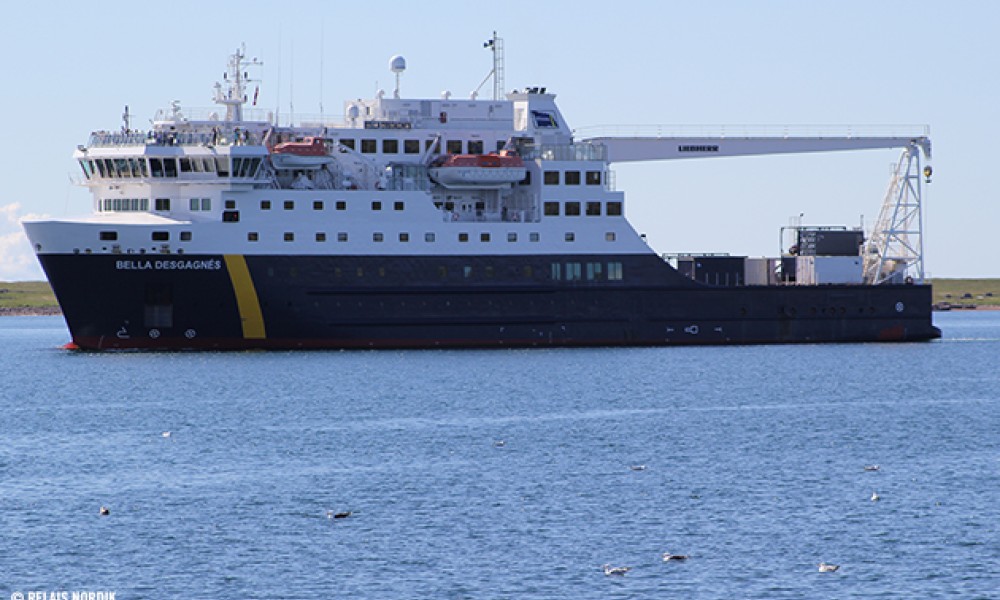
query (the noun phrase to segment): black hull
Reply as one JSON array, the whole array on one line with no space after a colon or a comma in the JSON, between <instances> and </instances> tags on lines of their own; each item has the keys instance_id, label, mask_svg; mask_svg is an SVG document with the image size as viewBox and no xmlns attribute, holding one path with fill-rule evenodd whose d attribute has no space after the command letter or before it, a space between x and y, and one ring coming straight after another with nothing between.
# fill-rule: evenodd
<instances>
[{"instance_id":1,"label":"black hull","mask_svg":"<svg viewBox=\"0 0 1000 600\"><path fill-rule=\"evenodd\" d=\"M400 257L117 255L42 255L40 259L59 301L75 346L84 349L287 349L584 346L646 346L898 341L922 341L941 337L931 321L931 288L923 285L732 286L704 286L682 276L656 256ZM602 264L599 272L582 271L574 280L552 280L552 263ZM623 279L607 280L609 260L622 264Z\"/></svg>"}]
</instances>

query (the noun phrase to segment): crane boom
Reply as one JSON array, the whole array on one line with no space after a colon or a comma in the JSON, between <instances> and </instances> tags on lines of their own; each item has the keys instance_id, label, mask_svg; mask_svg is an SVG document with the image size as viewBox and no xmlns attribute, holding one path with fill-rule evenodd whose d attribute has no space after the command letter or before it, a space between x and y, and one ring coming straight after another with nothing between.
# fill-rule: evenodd
<instances>
[{"instance_id":1,"label":"crane boom","mask_svg":"<svg viewBox=\"0 0 1000 600\"><path fill-rule=\"evenodd\" d=\"M606 146L608 159L610 163L695 158L782 154L870 149L903 148L915 145L921 148L926 158L930 158L931 145L926 126L920 134L906 134L895 131L884 135L870 134L857 135L849 128L845 127L843 132L836 133L824 132L812 135L775 128L772 134L747 133L734 135L722 133L715 135L679 135L667 134L614 136L608 135L597 135L590 137L582 137L581 142Z\"/></svg>"}]
</instances>

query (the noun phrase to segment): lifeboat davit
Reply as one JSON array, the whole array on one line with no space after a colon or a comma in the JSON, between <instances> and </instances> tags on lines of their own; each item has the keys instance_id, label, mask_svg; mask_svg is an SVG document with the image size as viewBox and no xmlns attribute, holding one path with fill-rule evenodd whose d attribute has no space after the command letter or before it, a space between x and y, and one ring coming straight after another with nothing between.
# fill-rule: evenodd
<instances>
[{"instance_id":1,"label":"lifeboat davit","mask_svg":"<svg viewBox=\"0 0 1000 600\"><path fill-rule=\"evenodd\" d=\"M514 183L521 181L525 178L527 170L522 159L512 152L503 151L484 155L472 154L454 154L436 159L428 169L430 177L436 182L444 187L456 189L469 188L497 188L509 187Z\"/></svg>"},{"instance_id":2,"label":"lifeboat davit","mask_svg":"<svg viewBox=\"0 0 1000 600\"><path fill-rule=\"evenodd\" d=\"M324 139L319 137L306 137L301 141L285 142L275 145L271 152L271 161L277 169L316 169L326 164L333 162L334 158L328 154Z\"/></svg>"}]
</instances>

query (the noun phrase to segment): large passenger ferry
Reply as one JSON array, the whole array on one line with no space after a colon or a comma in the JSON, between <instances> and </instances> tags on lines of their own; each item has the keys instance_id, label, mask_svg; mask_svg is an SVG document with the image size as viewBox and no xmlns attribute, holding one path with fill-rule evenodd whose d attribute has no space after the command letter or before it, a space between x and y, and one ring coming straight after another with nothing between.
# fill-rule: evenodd
<instances>
[{"instance_id":1,"label":"large passenger ferry","mask_svg":"<svg viewBox=\"0 0 1000 600\"><path fill-rule=\"evenodd\" d=\"M406 99L399 94L403 57L391 58L396 91L344 103L343 119L280 125L277 118L247 107L253 62L239 49L230 59L224 84L216 84L216 111L188 111L176 103L156 116L149 131L134 130L127 115L120 131L97 131L74 153L93 198L93 214L85 218L25 221L24 227L60 304L75 346L84 349L384 348L789 343L929 340L941 334L931 323L931 297L913 241L919 241L919 175L909 172L931 148L926 133L892 135L575 136L546 87L505 90L502 81L502 40L495 36L487 43L494 53L494 97ZM794 247L773 259L722 255L660 256L627 220L624 193L615 189L610 165L625 161L890 147L902 148L908 168L897 176L893 214L910 213L906 221L887 217L871 233L836 227L789 227Z\"/></svg>"}]
</instances>

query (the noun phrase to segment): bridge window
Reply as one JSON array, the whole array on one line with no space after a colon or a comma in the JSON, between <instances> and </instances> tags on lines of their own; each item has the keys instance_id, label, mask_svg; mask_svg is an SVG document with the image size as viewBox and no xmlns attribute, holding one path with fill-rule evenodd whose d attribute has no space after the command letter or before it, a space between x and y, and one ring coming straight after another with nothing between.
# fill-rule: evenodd
<instances>
[{"instance_id":1,"label":"bridge window","mask_svg":"<svg viewBox=\"0 0 1000 600\"><path fill-rule=\"evenodd\" d=\"M399 140L395 139L384 139L382 142L382 152L385 154L398 154L399 150Z\"/></svg>"},{"instance_id":2,"label":"bridge window","mask_svg":"<svg viewBox=\"0 0 1000 600\"><path fill-rule=\"evenodd\" d=\"M559 171L545 171L543 177L543 181L545 185L559 185Z\"/></svg>"},{"instance_id":3,"label":"bridge window","mask_svg":"<svg viewBox=\"0 0 1000 600\"><path fill-rule=\"evenodd\" d=\"M154 209L157 211L165 212L171 210L170 205L171 203L169 198L155 198Z\"/></svg>"},{"instance_id":4,"label":"bridge window","mask_svg":"<svg viewBox=\"0 0 1000 600\"><path fill-rule=\"evenodd\" d=\"M361 152L365 154L373 154L377 152L377 143L375 139L361 139Z\"/></svg>"},{"instance_id":5,"label":"bridge window","mask_svg":"<svg viewBox=\"0 0 1000 600\"><path fill-rule=\"evenodd\" d=\"M565 216L580 216L581 210L580 202L577 201L565 202Z\"/></svg>"},{"instance_id":6,"label":"bridge window","mask_svg":"<svg viewBox=\"0 0 1000 600\"><path fill-rule=\"evenodd\" d=\"M564 179L565 185L579 185L581 180L580 173L579 171L566 171L564 174Z\"/></svg>"},{"instance_id":7,"label":"bridge window","mask_svg":"<svg viewBox=\"0 0 1000 600\"><path fill-rule=\"evenodd\" d=\"M462 154L462 140L448 140L446 144L446 149L448 154Z\"/></svg>"},{"instance_id":8,"label":"bridge window","mask_svg":"<svg viewBox=\"0 0 1000 600\"><path fill-rule=\"evenodd\" d=\"M483 140L470 140L468 143L468 154L483 154Z\"/></svg>"},{"instance_id":9,"label":"bridge window","mask_svg":"<svg viewBox=\"0 0 1000 600\"><path fill-rule=\"evenodd\" d=\"M601 171L586 171L586 185L601 185Z\"/></svg>"},{"instance_id":10,"label":"bridge window","mask_svg":"<svg viewBox=\"0 0 1000 600\"><path fill-rule=\"evenodd\" d=\"M607 202L606 207L606 216L622 216L622 203L618 201L614 201L612 202Z\"/></svg>"},{"instance_id":11,"label":"bridge window","mask_svg":"<svg viewBox=\"0 0 1000 600\"><path fill-rule=\"evenodd\" d=\"M404 140L404 154L420 154L420 145L419 140L407 139L409 140Z\"/></svg>"},{"instance_id":12,"label":"bridge window","mask_svg":"<svg viewBox=\"0 0 1000 600\"><path fill-rule=\"evenodd\" d=\"M352 150L356 150L356 143L354 139L342 139L338 141L341 145Z\"/></svg>"},{"instance_id":13,"label":"bridge window","mask_svg":"<svg viewBox=\"0 0 1000 600\"><path fill-rule=\"evenodd\" d=\"M588 201L586 204L586 215L591 216L601 216L601 203L596 201Z\"/></svg>"},{"instance_id":14,"label":"bridge window","mask_svg":"<svg viewBox=\"0 0 1000 600\"><path fill-rule=\"evenodd\" d=\"M543 214L546 216L558 216L560 213L559 202L545 202Z\"/></svg>"}]
</instances>

